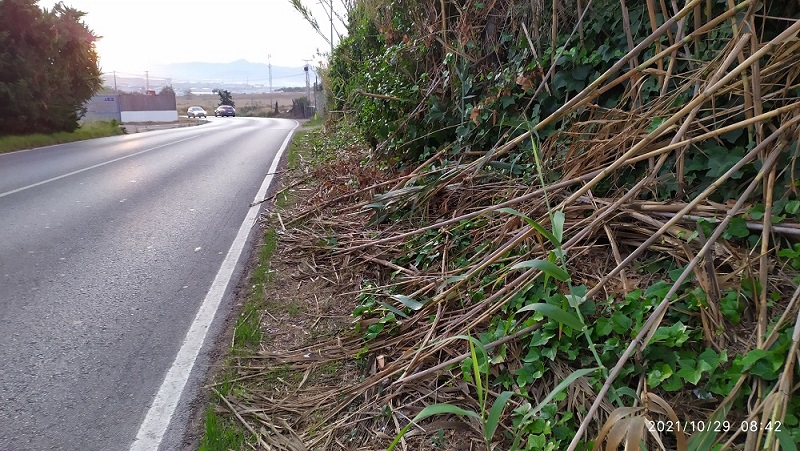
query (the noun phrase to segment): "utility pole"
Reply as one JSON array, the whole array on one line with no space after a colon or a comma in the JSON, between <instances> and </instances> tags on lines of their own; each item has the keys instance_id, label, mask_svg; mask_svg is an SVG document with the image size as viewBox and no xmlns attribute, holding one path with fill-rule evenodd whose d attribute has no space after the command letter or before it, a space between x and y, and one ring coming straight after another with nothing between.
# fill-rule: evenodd
<instances>
[{"instance_id":1,"label":"utility pole","mask_svg":"<svg viewBox=\"0 0 800 451\"><path fill-rule=\"evenodd\" d=\"M269 83L269 91L270 107L272 107L272 103L273 97L272 93L273 91L272 74L271 55L272 54L268 54L268 61Z\"/></svg>"},{"instance_id":2,"label":"utility pole","mask_svg":"<svg viewBox=\"0 0 800 451\"><path fill-rule=\"evenodd\" d=\"M146 91L149 91L149 71L145 71L146 77Z\"/></svg>"},{"instance_id":3,"label":"utility pole","mask_svg":"<svg viewBox=\"0 0 800 451\"><path fill-rule=\"evenodd\" d=\"M304 67L307 95L307 103L309 106L311 102L311 98L310 75L310 67L308 63L309 63L310 59L303 60L306 62L306 63Z\"/></svg>"},{"instance_id":4,"label":"utility pole","mask_svg":"<svg viewBox=\"0 0 800 451\"><path fill-rule=\"evenodd\" d=\"M116 76L116 72L114 69L113 73L114 87L115 94L117 90L117 81Z\"/></svg>"}]
</instances>

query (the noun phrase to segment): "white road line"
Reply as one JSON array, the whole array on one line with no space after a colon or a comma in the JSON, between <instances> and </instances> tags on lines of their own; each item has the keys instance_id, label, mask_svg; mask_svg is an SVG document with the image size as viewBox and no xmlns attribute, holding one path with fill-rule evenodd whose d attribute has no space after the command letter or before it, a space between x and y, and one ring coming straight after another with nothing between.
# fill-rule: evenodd
<instances>
[{"instance_id":1,"label":"white road line","mask_svg":"<svg viewBox=\"0 0 800 451\"><path fill-rule=\"evenodd\" d=\"M136 156L154 150L196 138L199 135L195 135L187 138L154 147L121 157L74 171L55 177L6 192L0 194L0 198L9 195L35 187L87 171L93 169L112 163Z\"/></svg>"},{"instance_id":2,"label":"white road line","mask_svg":"<svg viewBox=\"0 0 800 451\"><path fill-rule=\"evenodd\" d=\"M251 230L257 219L261 203L250 208L212 284L185 337L181 347L140 427L135 440L131 446L130 451L154 451L158 449L171 420L200 351L207 336L208 331L227 288ZM255 202L264 198L271 183L280 160L292 137L291 131L279 149L255 198ZM296 122L292 132L300 125Z\"/></svg>"}]
</instances>

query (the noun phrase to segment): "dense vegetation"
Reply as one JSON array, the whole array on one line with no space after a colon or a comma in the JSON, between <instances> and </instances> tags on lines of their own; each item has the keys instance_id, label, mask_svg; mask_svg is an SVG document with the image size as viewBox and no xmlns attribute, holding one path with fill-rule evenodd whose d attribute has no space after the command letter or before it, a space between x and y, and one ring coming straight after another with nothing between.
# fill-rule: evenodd
<instances>
[{"instance_id":1,"label":"dense vegetation","mask_svg":"<svg viewBox=\"0 0 800 451\"><path fill-rule=\"evenodd\" d=\"M101 86L101 75L94 46L97 37L82 21L83 13L62 3L56 4L51 11L42 10L35 0L3 0L0 4L0 134L12 134L66 132L74 131L78 126L78 121L85 112L83 105Z\"/></svg>"},{"instance_id":2,"label":"dense vegetation","mask_svg":"<svg viewBox=\"0 0 800 451\"><path fill-rule=\"evenodd\" d=\"M795 449L800 437L797 357L800 344L800 202L797 161L800 154L800 4L792 2L690 0L681 4L649 0L417 1L393 3L367 0L356 2L349 13L348 36L336 47L324 76L336 118L329 141L340 153L320 170L319 202L283 220L288 226L282 238L299 252L313 244L313 275L353 285L355 327L336 338L279 355L259 354L259 365L269 358L310 374L325 364L356 365L362 376L346 387L302 387L260 405L252 420L274 428L256 436L272 444L288 438L311 447L363 445L469 449L470 441L485 449L640 449ZM471 434L442 434L462 423ZM352 136L363 137L371 146L364 150Z\"/></svg>"}]
</instances>

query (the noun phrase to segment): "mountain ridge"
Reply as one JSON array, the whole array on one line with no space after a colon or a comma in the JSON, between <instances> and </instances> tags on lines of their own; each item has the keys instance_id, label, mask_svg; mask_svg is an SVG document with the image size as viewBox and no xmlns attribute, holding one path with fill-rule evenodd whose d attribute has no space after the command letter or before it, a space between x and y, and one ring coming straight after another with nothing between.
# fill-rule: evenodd
<instances>
[{"instance_id":1,"label":"mountain ridge","mask_svg":"<svg viewBox=\"0 0 800 451\"><path fill-rule=\"evenodd\" d=\"M241 83L269 85L269 66L265 63L254 63L244 59L239 59L228 63L215 63L198 61L166 64L156 67L153 72L158 72L164 76L172 79L173 83L182 82L214 82ZM305 72L302 66L282 66L272 65L272 72L273 86L305 86ZM314 75L312 71L312 84Z\"/></svg>"}]
</instances>

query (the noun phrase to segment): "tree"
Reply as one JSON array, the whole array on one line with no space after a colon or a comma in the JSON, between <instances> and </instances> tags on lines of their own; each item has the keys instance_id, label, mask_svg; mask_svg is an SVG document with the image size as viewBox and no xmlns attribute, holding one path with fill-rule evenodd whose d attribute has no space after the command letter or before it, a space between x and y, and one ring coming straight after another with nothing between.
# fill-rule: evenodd
<instances>
[{"instance_id":1,"label":"tree","mask_svg":"<svg viewBox=\"0 0 800 451\"><path fill-rule=\"evenodd\" d=\"M2 0L0 4L0 133L19 133L73 131L78 127L78 121L85 113L84 103L102 87L101 72L97 64L97 55L94 44L98 38L81 20L85 13L58 2L50 11L38 7L35 0Z\"/></svg>"},{"instance_id":2,"label":"tree","mask_svg":"<svg viewBox=\"0 0 800 451\"><path fill-rule=\"evenodd\" d=\"M173 87L170 85L165 85L167 86L162 87L160 91L159 90L159 95L170 95L175 96L176 94Z\"/></svg>"},{"instance_id":3,"label":"tree","mask_svg":"<svg viewBox=\"0 0 800 451\"><path fill-rule=\"evenodd\" d=\"M219 94L220 100L220 105L228 105L232 107L235 107L231 92L227 90L214 88L211 92Z\"/></svg>"}]
</instances>

